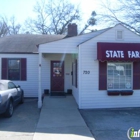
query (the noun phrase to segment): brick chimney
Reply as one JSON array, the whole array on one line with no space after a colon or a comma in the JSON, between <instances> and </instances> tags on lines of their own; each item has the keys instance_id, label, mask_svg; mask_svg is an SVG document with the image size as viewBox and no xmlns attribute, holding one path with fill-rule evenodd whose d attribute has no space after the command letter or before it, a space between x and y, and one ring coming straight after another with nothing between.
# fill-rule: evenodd
<instances>
[{"instance_id":1,"label":"brick chimney","mask_svg":"<svg viewBox=\"0 0 140 140\"><path fill-rule=\"evenodd\" d=\"M77 36L77 25L74 23L71 24L71 22L68 26L68 32L67 37Z\"/></svg>"}]
</instances>

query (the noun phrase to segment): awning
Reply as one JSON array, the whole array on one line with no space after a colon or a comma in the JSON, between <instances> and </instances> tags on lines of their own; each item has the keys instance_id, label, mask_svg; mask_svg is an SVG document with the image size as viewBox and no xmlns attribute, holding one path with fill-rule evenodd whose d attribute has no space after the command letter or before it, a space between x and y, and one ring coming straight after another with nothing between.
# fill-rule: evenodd
<instances>
[{"instance_id":1,"label":"awning","mask_svg":"<svg viewBox=\"0 0 140 140\"><path fill-rule=\"evenodd\" d=\"M100 61L140 61L140 43L110 43L102 42L98 42L97 45L97 59Z\"/></svg>"}]
</instances>

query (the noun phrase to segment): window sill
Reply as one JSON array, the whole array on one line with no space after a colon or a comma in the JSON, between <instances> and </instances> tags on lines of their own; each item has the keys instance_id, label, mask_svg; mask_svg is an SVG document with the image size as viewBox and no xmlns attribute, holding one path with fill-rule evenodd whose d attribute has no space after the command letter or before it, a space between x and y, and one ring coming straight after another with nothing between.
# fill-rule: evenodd
<instances>
[{"instance_id":1,"label":"window sill","mask_svg":"<svg viewBox=\"0 0 140 140\"><path fill-rule=\"evenodd\" d=\"M107 91L108 96L116 96L120 95L125 96L132 95L133 93L133 91L131 90L118 91L114 90L116 91Z\"/></svg>"}]
</instances>

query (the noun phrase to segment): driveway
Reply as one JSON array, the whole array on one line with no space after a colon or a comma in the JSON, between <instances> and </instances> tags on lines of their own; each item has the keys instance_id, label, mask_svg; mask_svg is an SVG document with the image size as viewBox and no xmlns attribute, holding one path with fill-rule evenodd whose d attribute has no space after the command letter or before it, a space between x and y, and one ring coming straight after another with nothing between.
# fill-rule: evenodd
<instances>
[{"instance_id":1,"label":"driveway","mask_svg":"<svg viewBox=\"0 0 140 140\"><path fill-rule=\"evenodd\" d=\"M4 118L1 114L0 119L0 140L32 140L36 127L39 117L40 111L41 110L37 109L37 99L25 99L25 103L20 105L15 108L13 116L10 118Z\"/></svg>"},{"instance_id":2,"label":"driveway","mask_svg":"<svg viewBox=\"0 0 140 140\"><path fill-rule=\"evenodd\" d=\"M124 108L122 109L102 109L84 110L80 110L80 112L84 119L91 132L96 140L128 140L127 133L128 129L132 127L134 128L134 131L138 131L140 128L140 108ZM139 138L132 138L132 140L140 140L140 130L139 132ZM132 129L130 129L129 134L130 134Z\"/></svg>"}]
</instances>

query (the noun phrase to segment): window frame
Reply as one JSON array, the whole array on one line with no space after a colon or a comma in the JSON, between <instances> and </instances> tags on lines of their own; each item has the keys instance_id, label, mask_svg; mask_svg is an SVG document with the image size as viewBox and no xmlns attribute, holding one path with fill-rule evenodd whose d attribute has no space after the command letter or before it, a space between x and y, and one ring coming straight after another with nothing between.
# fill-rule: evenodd
<instances>
[{"instance_id":1,"label":"window frame","mask_svg":"<svg viewBox=\"0 0 140 140\"><path fill-rule=\"evenodd\" d=\"M119 91L119 90L125 91L125 90L133 90L133 63L132 62L109 62L109 61L107 62L107 79L106 80L107 80L107 85L106 86L107 86L107 89L108 91ZM130 89L127 89L127 88L124 89L123 88L118 88L117 90L116 88L112 88L112 89L110 89L108 88L108 63L118 63L118 64L131 64L131 79L130 79L131 80L131 88ZM113 77L113 80L114 80L114 77ZM120 80L119 80L119 83L120 83ZM126 70L126 69L125 69ZM114 76L114 75L113 76Z\"/></svg>"},{"instance_id":2,"label":"window frame","mask_svg":"<svg viewBox=\"0 0 140 140\"><path fill-rule=\"evenodd\" d=\"M7 69L7 76L8 80L16 81L20 81L21 79L21 59L19 58L8 58L7 61L8 59L7 66L8 64ZM18 70L19 74L19 78L17 79L13 79L9 78L9 74L10 76L9 71L9 70L13 70L14 68L13 69L9 68L9 62L10 60L14 60L18 61L19 59L19 66Z\"/></svg>"},{"instance_id":3,"label":"window frame","mask_svg":"<svg viewBox=\"0 0 140 140\"><path fill-rule=\"evenodd\" d=\"M28 59L26 57L22 58L18 57L14 58L16 57L12 57L8 58L2 57L1 60L1 79L7 79L8 81L8 59L20 59L21 60L20 63L21 61L20 68L21 68L20 71L20 80L17 81L28 81L27 80L27 73L28 75L27 70L27 64L28 60L27 62ZM14 80L12 81L16 81L17 80Z\"/></svg>"},{"instance_id":4,"label":"window frame","mask_svg":"<svg viewBox=\"0 0 140 140\"><path fill-rule=\"evenodd\" d=\"M116 30L116 40L123 40L124 38L124 31L122 30ZM118 32L121 32L122 34L122 38L118 38Z\"/></svg>"}]
</instances>

